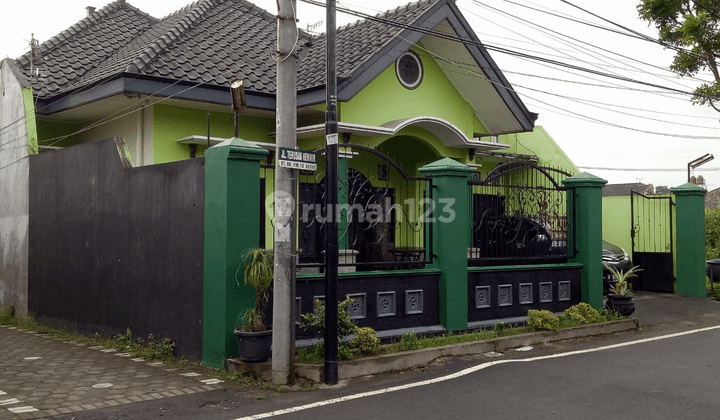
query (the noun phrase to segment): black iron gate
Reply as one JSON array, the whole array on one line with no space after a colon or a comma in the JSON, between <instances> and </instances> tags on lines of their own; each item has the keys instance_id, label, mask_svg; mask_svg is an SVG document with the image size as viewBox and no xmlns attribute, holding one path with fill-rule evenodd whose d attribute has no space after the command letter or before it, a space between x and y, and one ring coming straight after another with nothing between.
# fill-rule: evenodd
<instances>
[{"instance_id":1,"label":"black iron gate","mask_svg":"<svg viewBox=\"0 0 720 420\"><path fill-rule=\"evenodd\" d=\"M672 197L668 195L647 196L632 190L631 195L631 221L632 255L633 265L639 265L642 271L638 272L638 277L632 280L634 290L673 293L675 279L674 272L673 217L673 206Z\"/></svg>"},{"instance_id":2,"label":"black iron gate","mask_svg":"<svg viewBox=\"0 0 720 420\"><path fill-rule=\"evenodd\" d=\"M484 179L469 180L472 197L472 243L468 253L469 264L473 266L492 265L516 265L566 262L568 257L574 255L574 248L568 249L568 223L574 219L568 216L568 190L561 185L562 180L570 176L568 172L555 168L538 166L528 162L512 162L499 165Z\"/></svg>"}]
</instances>

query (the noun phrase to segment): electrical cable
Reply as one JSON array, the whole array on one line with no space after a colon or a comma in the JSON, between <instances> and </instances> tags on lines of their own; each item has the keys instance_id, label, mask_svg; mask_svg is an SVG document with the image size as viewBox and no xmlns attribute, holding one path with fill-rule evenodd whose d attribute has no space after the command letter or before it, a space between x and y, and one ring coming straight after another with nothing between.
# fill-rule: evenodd
<instances>
[{"instance_id":1,"label":"electrical cable","mask_svg":"<svg viewBox=\"0 0 720 420\"><path fill-rule=\"evenodd\" d=\"M545 27L536 23L512 15L507 12L501 10L488 5L486 5L477 0L471 0L475 4L480 5L497 13L505 15L514 20L523 22L526 26L530 25L565 38L569 38L578 43L612 54L646 65L652 66L658 68L662 67L652 65L633 58L609 50L587 42L576 39L557 31ZM669 81L690 90L690 88L682 84L673 79L668 80L668 77L657 75L656 77L660 78L666 81ZM628 64L632 69L648 74L640 69ZM613 59L604 55L600 55L608 59L611 60ZM556 36L553 36L554 39L559 40ZM573 48L582 53L578 48ZM587 54L591 54L587 51L583 51Z\"/></svg>"},{"instance_id":2,"label":"electrical cable","mask_svg":"<svg viewBox=\"0 0 720 420\"><path fill-rule=\"evenodd\" d=\"M452 41L484 48L489 51L495 51L513 56L531 59L568 68L584 71L589 73L603 76L615 79L680 93L692 96L693 92L688 92L664 86L633 79L626 77L622 77L558 61L521 53L507 49L485 44L474 40L451 35L443 32L417 27L411 25L373 16L360 12L344 8L337 8L338 11L356 16L365 18L370 21L385 24L407 30L421 33ZM324 7L324 4L316 0L300 0L306 3Z\"/></svg>"}]
</instances>

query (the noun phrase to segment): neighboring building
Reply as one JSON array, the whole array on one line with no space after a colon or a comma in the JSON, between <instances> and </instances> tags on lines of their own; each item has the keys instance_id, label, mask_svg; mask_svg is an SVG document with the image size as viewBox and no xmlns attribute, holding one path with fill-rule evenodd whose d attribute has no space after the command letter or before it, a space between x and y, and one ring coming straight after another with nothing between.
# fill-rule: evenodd
<instances>
[{"instance_id":1,"label":"neighboring building","mask_svg":"<svg viewBox=\"0 0 720 420\"><path fill-rule=\"evenodd\" d=\"M705 208L710 209L717 209L720 205L720 187L715 189L707 192L704 199L705 201Z\"/></svg>"},{"instance_id":2,"label":"neighboring building","mask_svg":"<svg viewBox=\"0 0 720 420\"><path fill-rule=\"evenodd\" d=\"M627 183L625 184L607 184L603 187L602 192L602 196L605 197L630 196L632 192L639 193L645 195L649 195L654 193L654 189L652 184L632 183Z\"/></svg>"}]
</instances>

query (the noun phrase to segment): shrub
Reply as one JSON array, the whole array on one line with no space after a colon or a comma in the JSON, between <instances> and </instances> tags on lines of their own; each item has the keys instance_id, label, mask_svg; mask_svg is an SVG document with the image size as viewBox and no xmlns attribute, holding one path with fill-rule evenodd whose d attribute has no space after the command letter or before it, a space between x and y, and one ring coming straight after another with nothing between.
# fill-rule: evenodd
<instances>
[{"instance_id":1,"label":"shrub","mask_svg":"<svg viewBox=\"0 0 720 420\"><path fill-rule=\"evenodd\" d=\"M594 323L603 320L601 314L595 309L587 303L582 302L565 310L565 316L569 318L572 322L574 324L578 325Z\"/></svg>"},{"instance_id":2,"label":"shrub","mask_svg":"<svg viewBox=\"0 0 720 420\"><path fill-rule=\"evenodd\" d=\"M548 310L528 310L528 318L527 325L533 329L538 331L547 330L553 331L559 329L559 320Z\"/></svg>"},{"instance_id":3,"label":"shrub","mask_svg":"<svg viewBox=\"0 0 720 420\"><path fill-rule=\"evenodd\" d=\"M705 259L708 260L720 257L720 208L716 209L706 209L705 214L705 234L706 252Z\"/></svg>"},{"instance_id":4,"label":"shrub","mask_svg":"<svg viewBox=\"0 0 720 420\"><path fill-rule=\"evenodd\" d=\"M504 323L502 322L497 322L497 323L493 325L492 329L496 334L501 335L503 331L504 331L506 327Z\"/></svg>"},{"instance_id":5,"label":"shrub","mask_svg":"<svg viewBox=\"0 0 720 420\"><path fill-rule=\"evenodd\" d=\"M421 345L419 337L414 333L406 333L401 336L400 345L401 349L404 351L419 349Z\"/></svg>"},{"instance_id":6,"label":"shrub","mask_svg":"<svg viewBox=\"0 0 720 420\"><path fill-rule=\"evenodd\" d=\"M373 355L378 353L379 349L380 341L376 336L376 331L370 327L360 327L355 330L356 337L350 341L350 347L358 349L363 356Z\"/></svg>"},{"instance_id":7,"label":"shrub","mask_svg":"<svg viewBox=\"0 0 720 420\"><path fill-rule=\"evenodd\" d=\"M315 299L315 311L311 313L306 313L302 315L301 326L303 329L314 328L318 337L324 337L325 315L325 307L320 300ZM347 306L355 301L351 298L347 296L344 301L338 303L338 342L344 337L356 332L357 326L351 318L347 310Z\"/></svg>"}]
</instances>

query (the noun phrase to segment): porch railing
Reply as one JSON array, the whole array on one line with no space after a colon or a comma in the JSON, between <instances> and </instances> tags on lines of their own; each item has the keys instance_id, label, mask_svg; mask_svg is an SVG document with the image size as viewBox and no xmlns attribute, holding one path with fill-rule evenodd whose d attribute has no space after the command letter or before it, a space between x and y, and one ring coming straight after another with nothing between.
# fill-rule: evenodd
<instances>
[{"instance_id":1,"label":"porch railing","mask_svg":"<svg viewBox=\"0 0 720 420\"><path fill-rule=\"evenodd\" d=\"M427 228L430 217L432 198L432 178L410 176L402 166L380 151L359 145L342 144L339 155L339 205L329 213L324 204L325 190L323 159L318 159L318 170L314 172L300 171L298 182L298 199L296 205L298 225L298 267L305 272L322 272L324 268L324 246L328 217L338 217L341 271L363 271L420 268L432 262L432 229ZM261 217L261 243L268 248L272 242L272 209L266 206ZM261 165L263 204L272 193L274 182L274 164ZM324 148L315 151L319 156L324 152Z\"/></svg>"}]
</instances>

